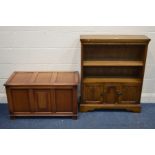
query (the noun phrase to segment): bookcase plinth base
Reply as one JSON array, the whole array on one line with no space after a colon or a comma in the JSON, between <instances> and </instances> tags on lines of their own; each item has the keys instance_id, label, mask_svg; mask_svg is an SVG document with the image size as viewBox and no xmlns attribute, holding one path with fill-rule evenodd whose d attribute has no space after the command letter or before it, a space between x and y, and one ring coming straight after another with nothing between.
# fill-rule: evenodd
<instances>
[{"instance_id":1,"label":"bookcase plinth base","mask_svg":"<svg viewBox=\"0 0 155 155\"><path fill-rule=\"evenodd\" d=\"M134 104L136 105L128 104L81 104L80 107L80 112L85 112L97 110L124 110L138 113L141 112L141 108L140 104Z\"/></svg>"}]
</instances>

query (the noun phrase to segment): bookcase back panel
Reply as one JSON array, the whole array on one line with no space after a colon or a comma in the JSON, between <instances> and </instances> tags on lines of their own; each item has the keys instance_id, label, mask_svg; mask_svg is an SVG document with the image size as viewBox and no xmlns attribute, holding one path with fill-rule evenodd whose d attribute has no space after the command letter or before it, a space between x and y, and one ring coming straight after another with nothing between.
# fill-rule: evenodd
<instances>
[{"instance_id":1,"label":"bookcase back panel","mask_svg":"<svg viewBox=\"0 0 155 155\"><path fill-rule=\"evenodd\" d=\"M127 77L140 78L142 75L142 67L128 67L124 66L112 67L114 66L106 67L97 67L91 66L93 67L84 67L83 69L83 73L84 77Z\"/></svg>"},{"instance_id":2,"label":"bookcase back panel","mask_svg":"<svg viewBox=\"0 0 155 155\"><path fill-rule=\"evenodd\" d=\"M98 44L96 45L83 45L83 50L84 48L83 55L83 59L86 60L142 60L140 61L144 60L144 53L145 45L102 45Z\"/></svg>"}]
</instances>

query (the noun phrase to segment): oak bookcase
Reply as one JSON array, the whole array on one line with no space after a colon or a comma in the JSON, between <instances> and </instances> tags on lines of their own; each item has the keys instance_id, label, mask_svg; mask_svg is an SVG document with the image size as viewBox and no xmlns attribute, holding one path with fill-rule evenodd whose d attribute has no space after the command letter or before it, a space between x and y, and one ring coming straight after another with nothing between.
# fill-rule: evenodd
<instances>
[{"instance_id":1,"label":"oak bookcase","mask_svg":"<svg viewBox=\"0 0 155 155\"><path fill-rule=\"evenodd\" d=\"M135 112L140 112L141 108L140 103L142 87L144 74L147 51L148 44L150 40L149 38L143 35L83 35L80 37L81 45L81 96L80 111L82 112L89 111L97 109L122 109Z\"/></svg>"}]
</instances>

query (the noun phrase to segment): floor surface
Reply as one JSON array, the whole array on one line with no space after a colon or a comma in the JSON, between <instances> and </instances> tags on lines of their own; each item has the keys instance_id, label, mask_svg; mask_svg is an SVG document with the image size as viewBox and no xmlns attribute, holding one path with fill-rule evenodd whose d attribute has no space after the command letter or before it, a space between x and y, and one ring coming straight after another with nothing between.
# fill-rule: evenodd
<instances>
[{"instance_id":1,"label":"floor surface","mask_svg":"<svg viewBox=\"0 0 155 155\"><path fill-rule=\"evenodd\" d=\"M155 127L155 104L142 104L142 112L140 113L135 113L123 111L95 111L91 112L79 113L79 116L77 120L72 120L71 118L57 117L21 117L14 120L10 120L7 104L0 104L0 129L154 129Z\"/></svg>"}]
</instances>

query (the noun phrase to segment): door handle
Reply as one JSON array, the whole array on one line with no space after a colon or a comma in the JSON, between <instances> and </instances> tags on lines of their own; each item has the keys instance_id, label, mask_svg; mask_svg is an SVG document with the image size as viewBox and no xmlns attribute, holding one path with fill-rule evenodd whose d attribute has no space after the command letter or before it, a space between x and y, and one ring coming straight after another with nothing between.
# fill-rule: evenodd
<instances>
[{"instance_id":1,"label":"door handle","mask_svg":"<svg viewBox=\"0 0 155 155\"><path fill-rule=\"evenodd\" d=\"M118 97L119 96L123 95L123 93L121 92L117 92Z\"/></svg>"}]
</instances>

